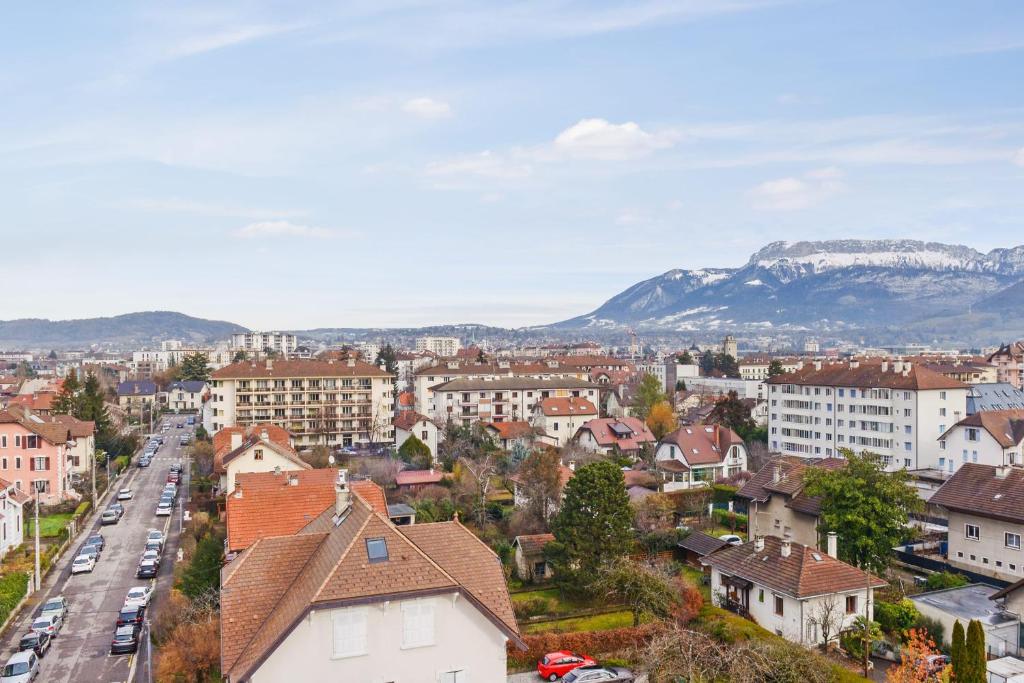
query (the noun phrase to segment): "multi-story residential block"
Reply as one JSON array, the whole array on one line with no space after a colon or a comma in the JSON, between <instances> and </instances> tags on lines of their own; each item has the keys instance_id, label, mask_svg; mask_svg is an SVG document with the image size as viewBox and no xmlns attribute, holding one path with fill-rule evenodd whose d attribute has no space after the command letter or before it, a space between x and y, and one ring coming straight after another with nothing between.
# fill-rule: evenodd
<instances>
[{"instance_id":1,"label":"multi-story residential block","mask_svg":"<svg viewBox=\"0 0 1024 683\"><path fill-rule=\"evenodd\" d=\"M937 467L940 454L938 437L966 416L967 385L922 367L900 361L863 363L851 360L847 363L812 363L795 372L769 378L769 445L771 450L803 457L831 457L839 455L841 449L872 452L881 456L888 469Z\"/></svg>"},{"instance_id":2,"label":"multi-story residential block","mask_svg":"<svg viewBox=\"0 0 1024 683\"><path fill-rule=\"evenodd\" d=\"M600 386L587 380L564 378L537 379L528 377L500 377L495 379L477 378L463 378L441 383L430 388L429 405L433 406L432 417L440 423L446 423L450 419L467 426L477 421L491 422L516 421L531 418L538 401L549 398L584 398L592 404L598 403Z\"/></svg>"},{"instance_id":3,"label":"multi-story residential block","mask_svg":"<svg viewBox=\"0 0 1024 683\"><path fill-rule=\"evenodd\" d=\"M20 407L13 406L0 412L0 477L14 484L16 489L27 492L34 496L38 492L41 503L55 504L75 496L70 487L68 458L69 444L73 439L68 428L63 424L46 420Z\"/></svg>"},{"instance_id":4,"label":"multi-story residential block","mask_svg":"<svg viewBox=\"0 0 1024 683\"><path fill-rule=\"evenodd\" d=\"M353 446L360 443L393 441L394 377L382 369L356 360L266 360L233 363L213 372L211 378L211 397L214 429L268 422L286 429L294 435L296 446Z\"/></svg>"},{"instance_id":5,"label":"multi-story residential block","mask_svg":"<svg viewBox=\"0 0 1024 683\"><path fill-rule=\"evenodd\" d=\"M449 336L421 336L416 339L415 344L415 350L418 352L430 352L442 357L455 357L462 348L461 340L457 337Z\"/></svg>"},{"instance_id":6,"label":"multi-story residential block","mask_svg":"<svg viewBox=\"0 0 1024 683\"><path fill-rule=\"evenodd\" d=\"M558 447L566 445L573 437L583 424L598 417L598 410L594 402L586 399L571 396L542 398L535 406L531 420L531 424L553 440L553 444Z\"/></svg>"},{"instance_id":7,"label":"multi-story residential block","mask_svg":"<svg viewBox=\"0 0 1024 683\"><path fill-rule=\"evenodd\" d=\"M791 540L767 536L742 545L723 548L707 555L700 561L711 568L711 591L713 604L751 619L761 626L793 642L810 646L823 644L824 634L821 626L824 620L829 620L829 640L836 638L861 616L873 617L874 590L888 584L836 558L836 538L834 534L829 537L827 554Z\"/></svg>"},{"instance_id":8,"label":"multi-story residential block","mask_svg":"<svg viewBox=\"0 0 1024 683\"><path fill-rule=\"evenodd\" d=\"M738 363L740 378L747 381L763 382L767 380L771 362L777 360L781 364L784 373L792 373L803 367L805 361L803 359L787 357L776 357L764 355L745 356Z\"/></svg>"},{"instance_id":9,"label":"multi-story residential block","mask_svg":"<svg viewBox=\"0 0 1024 683\"><path fill-rule=\"evenodd\" d=\"M930 499L930 504L940 506L948 511L948 538L947 561L953 566L1010 582L1019 581L1024 575L1024 557L1021 542L1024 537L1024 468L1008 466L997 466L969 463L961 466Z\"/></svg>"},{"instance_id":10,"label":"multi-story residential block","mask_svg":"<svg viewBox=\"0 0 1024 683\"><path fill-rule=\"evenodd\" d=\"M988 357L988 362L996 366L997 372L996 381L1008 383L1018 389L1024 389L1024 340L1001 345L998 350Z\"/></svg>"},{"instance_id":11,"label":"multi-story residential block","mask_svg":"<svg viewBox=\"0 0 1024 683\"><path fill-rule=\"evenodd\" d=\"M285 356L289 356L294 353L298 345L297 335L280 332L265 332L252 331L232 334L229 347L232 352L242 351L247 353L266 354L271 352Z\"/></svg>"},{"instance_id":12,"label":"multi-story residential block","mask_svg":"<svg viewBox=\"0 0 1024 683\"><path fill-rule=\"evenodd\" d=\"M948 431L939 437L940 455L937 468L949 472L955 472L962 464L976 463L994 466L1011 465L1024 465L1022 442L1024 442L1024 409L1016 410L984 411L971 415L952 426Z\"/></svg>"},{"instance_id":13,"label":"multi-story residential block","mask_svg":"<svg viewBox=\"0 0 1024 683\"><path fill-rule=\"evenodd\" d=\"M747 465L747 454L743 440L732 430L717 424L697 424L682 427L664 436L658 445L655 454L655 466L662 476L664 490L668 492L710 485L718 478L724 478L745 470Z\"/></svg>"}]
</instances>

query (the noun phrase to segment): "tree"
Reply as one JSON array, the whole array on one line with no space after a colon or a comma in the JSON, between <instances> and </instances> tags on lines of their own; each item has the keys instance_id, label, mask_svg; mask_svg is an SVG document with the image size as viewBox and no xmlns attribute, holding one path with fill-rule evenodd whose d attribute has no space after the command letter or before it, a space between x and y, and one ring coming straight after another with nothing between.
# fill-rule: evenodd
<instances>
[{"instance_id":1,"label":"tree","mask_svg":"<svg viewBox=\"0 0 1024 683\"><path fill-rule=\"evenodd\" d=\"M686 391L687 387L685 381L682 379L677 379L675 389L677 392L682 391Z\"/></svg>"},{"instance_id":2,"label":"tree","mask_svg":"<svg viewBox=\"0 0 1024 683\"><path fill-rule=\"evenodd\" d=\"M77 412L74 416L80 420L93 421L98 435L107 432L110 428L110 420L99 381L93 372L88 372L77 405Z\"/></svg>"},{"instance_id":3,"label":"tree","mask_svg":"<svg viewBox=\"0 0 1024 683\"><path fill-rule=\"evenodd\" d=\"M687 349L677 356L676 360L677 364L688 365L694 364L693 358Z\"/></svg>"},{"instance_id":4,"label":"tree","mask_svg":"<svg viewBox=\"0 0 1024 683\"><path fill-rule=\"evenodd\" d=\"M181 574L180 583L180 590L191 599L197 597L209 590L218 590L219 588L223 543L212 535L206 535L198 543L191 561Z\"/></svg>"},{"instance_id":5,"label":"tree","mask_svg":"<svg viewBox=\"0 0 1024 683\"><path fill-rule=\"evenodd\" d=\"M232 358L232 363L237 363L244 362L247 358L247 353L243 350L239 350L235 352Z\"/></svg>"},{"instance_id":6,"label":"tree","mask_svg":"<svg viewBox=\"0 0 1024 683\"><path fill-rule=\"evenodd\" d=\"M744 439L756 428L756 422L751 418L749 408L739 399L736 391L729 391L726 397L717 401L708 418L710 422L716 423L731 429Z\"/></svg>"},{"instance_id":7,"label":"tree","mask_svg":"<svg viewBox=\"0 0 1024 683\"><path fill-rule=\"evenodd\" d=\"M641 532L648 533L667 530L672 528L676 509L675 504L669 496L663 493L654 493L633 504L635 509L634 522L636 526Z\"/></svg>"},{"instance_id":8,"label":"tree","mask_svg":"<svg viewBox=\"0 0 1024 683\"><path fill-rule=\"evenodd\" d=\"M967 629L963 654L962 679L957 683L985 683L987 676L987 661L984 631L979 620L971 620Z\"/></svg>"},{"instance_id":9,"label":"tree","mask_svg":"<svg viewBox=\"0 0 1024 683\"><path fill-rule=\"evenodd\" d=\"M770 360L769 366L767 372L767 377L770 378L783 374L785 372L781 361L777 359Z\"/></svg>"},{"instance_id":10,"label":"tree","mask_svg":"<svg viewBox=\"0 0 1024 683\"><path fill-rule=\"evenodd\" d=\"M955 681L959 682L964 680L965 674L965 659L966 639L964 627L960 621L956 619L952 633L951 657L953 672Z\"/></svg>"},{"instance_id":11,"label":"tree","mask_svg":"<svg viewBox=\"0 0 1024 683\"><path fill-rule=\"evenodd\" d=\"M631 562L627 559L621 558L604 570L596 584L597 591L614 601L620 602L629 607L633 617L633 627L639 626L642 614L650 614L659 618L669 617L677 603L678 596L674 585L662 575L647 567Z\"/></svg>"},{"instance_id":12,"label":"tree","mask_svg":"<svg viewBox=\"0 0 1024 683\"><path fill-rule=\"evenodd\" d=\"M208 356L204 353L197 351L184 356L180 365L180 372L179 376L182 381L208 381L210 374Z\"/></svg>"},{"instance_id":13,"label":"tree","mask_svg":"<svg viewBox=\"0 0 1024 683\"><path fill-rule=\"evenodd\" d=\"M190 456L194 461L196 466L197 474L201 476L208 476L213 474L215 450L212 442L196 440L189 448Z\"/></svg>"},{"instance_id":14,"label":"tree","mask_svg":"<svg viewBox=\"0 0 1024 683\"><path fill-rule=\"evenodd\" d=\"M812 621L817 625L821 635L821 645L823 649L827 649L829 644L841 629L845 616L845 604L840 604L840 596L835 593L830 593L819 600L811 616Z\"/></svg>"},{"instance_id":15,"label":"tree","mask_svg":"<svg viewBox=\"0 0 1024 683\"><path fill-rule=\"evenodd\" d=\"M908 476L904 469L888 473L878 455L866 452L858 454L845 450L846 466L837 469L807 468L804 477L806 495L820 499L822 507L819 523L819 533L835 532L839 534L838 547L840 559L859 567L879 573L886 568L892 548L904 539L909 514L920 509L922 503L915 491L907 484Z\"/></svg>"},{"instance_id":16,"label":"tree","mask_svg":"<svg viewBox=\"0 0 1024 683\"><path fill-rule=\"evenodd\" d=\"M58 356L55 350L51 350L48 355L48 359L51 360L55 360L59 357Z\"/></svg>"},{"instance_id":17,"label":"tree","mask_svg":"<svg viewBox=\"0 0 1024 683\"><path fill-rule=\"evenodd\" d=\"M912 629L908 635L908 640L901 650L900 655L900 664L888 670L886 677L887 683L925 683L931 681L938 680L931 666L930 656L940 653L935 644L926 631ZM961 678L954 679L959 682Z\"/></svg>"},{"instance_id":18,"label":"tree","mask_svg":"<svg viewBox=\"0 0 1024 683\"><path fill-rule=\"evenodd\" d=\"M81 388L76 372L73 368L64 379L60 391L54 399L52 407L52 413L60 415L74 415L77 409L78 397L78 393Z\"/></svg>"},{"instance_id":19,"label":"tree","mask_svg":"<svg viewBox=\"0 0 1024 683\"><path fill-rule=\"evenodd\" d=\"M461 471L460 483L469 487L472 493L472 504L478 525L482 527L487 519L487 498L493 483L493 479L497 473L501 457L496 451L488 451L475 458L460 458L459 463Z\"/></svg>"},{"instance_id":20,"label":"tree","mask_svg":"<svg viewBox=\"0 0 1024 683\"><path fill-rule=\"evenodd\" d=\"M621 469L612 462L595 462L578 468L567 484L559 513L552 519L552 531L558 544L561 556L556 562L556 574L578 589L585 589L600 574L600 570L631 551L632 534L631 529L632 515Z\"/></svg>"},{"instance_id":21,"label":"tree","mask_svg":"<svg viewBox=\"0 0 1024 683\"><path fill-rule=\"evenodd\" d=\"M650 374L644 374L637 388L633 410L633 414L640 419L645 419L654 405L667 400L660 381L654 376Z\"/></svg>"},{"instance_id":22,"label":"tree","mask_svg":"<svg viewBox=\"0 0 1024 683\"><path fill-rule=\"evenodd\" d=\"M305 462L315 469L323 469L331 466L330 460L331 452L329 447L322 444L314 445L308 452L303 452L300 456Z\"/></svg>"},{"instance_id":23,"label":"tree","mask_svg":"<svg viewBox=\"0 0 1024 683\"><path fill-rule=\"evenodd\" d=\"M526 501L523 510L524 523L529 527L538 530L546 530L551 516L558 507L562 491L561 470L561 463L558 451L551 447L536 450L527 455L520 466L517 475L522 494Z\"/></svg>"},{"instance_id":24,"label":"tree","mask_svg":"<svg viewBox=\"0 0 1024 683\"><path fill-rule=\"evenodd\" d=\"M212 673L218 670L220 663L220 627L219 618L215 615L209 620L196 623L184 623L173 630L167 640L161 643L155 669L156 681L204 683L209 680Z\"/></svg>"},{"instance_id":25,"label":"tree","mask_svg":"<svg viewBox=\"0 0 1024 683\"><path fill-rule=\"evenodd\" d=\"M375 359L375 365L380 366L383 364L385 371L392 375L396 375L398 370L396 354L391 344L389 343L380 349Z\"/></svg>"},{"instance_id":26,"label":"tree","mask_svg":"<svg viewBox=\"0 0 1024 683\"><path fill-rule=\"evenodd\" d=\"M399 457L405 462L411 464L414 469L429 469L433 464L433 458L429 446L413 434L402 443L397 452Z\"/></svg>"},{"instance_id":27,"label":"tree","mask_svg":"<svg viewBox=\"0 0 1024 683\"><path fill-rule=\"evenodd\" d=\"M651 406L646 419L646 423L655 437L660 440L664 436L679 427L673 411L672 406L666 399Z\"/></svg>"},{"instance_id":28,"label":"tree","mask_svg":"<svg viewBox=\"0 0 1024 683\"><path fill-rule=\"evenodd\" d=\"M727 377L739 377L739 367L735 358L731 355L723 352L719 354L715 357L715 368L722 372Z\"/></svg>"}]
</instances>

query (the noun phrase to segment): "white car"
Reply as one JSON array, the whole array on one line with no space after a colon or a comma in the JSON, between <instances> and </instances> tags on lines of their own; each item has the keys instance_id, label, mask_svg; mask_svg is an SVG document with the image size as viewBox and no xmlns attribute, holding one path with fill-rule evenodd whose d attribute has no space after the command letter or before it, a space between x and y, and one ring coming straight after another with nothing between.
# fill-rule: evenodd
<instances>
[{"instance_id":1,"label":"white car","mask_svg":"<svg viewBox=\"0 0 1024 683\"><path fill-rule=\"evenodd\" d=\"M729 544L735 546L742 545L743 541L741 537L735 534L724 534L719 536L719 539L724 541Z\"/></svg>"},{"instance_id":2,"label":"white car","mask_svg":"<svg viewBox=\"0 0 1024 683\"><path fill-rule=\"evenodd\" d=\"M173 509L171 502L161 501L158 505L155 512L156 516L171 516Z\"/></svg>"},{"instance_id":3,"label":"white car","mask_svg":"<svg viewBox=\"0 0 1024 683\"><path fill-rule=\"evenodd\" d=\"M137 586L130 589L127 595L124 603L125 607L136 606L147 607L150 601L152 594L152 586Z\"/></svg>"},{"instance_id":4,"label":"white car","mask_svg":"<svg viewBox=\"0 0 1024 683\"><path fill-rule=\"evenodd\" d=\"M61 625L60 617L52 614L37 617L30 626L30 630L39 633L45 633L52 638L56 636L60 629Z\"/></svg>"},{"instance_id":5,"label":"white car","mask_svg":"<svg viewBox=\"0 0 1024 683\"><path fill-rule=\"evenodd\" d=\"M34 651L30 649L13 654L0 671L0 683L29 683L39 675L39 660Z\"/></svg>"},{"instance_id":6,"label":"white car","mask_svg":"<svg viewBox=\"0 0 1024 683\"><path fill-rule=\"evenodd\" d=\"M124 488L118 491L117 500L131 500L133 497L133 491L129 488Z\"/></svg>"},{"instance_id":7,"label":"white car","mask_svg":"<svg viewBox=\"0 0 1024 683\"><path fill-rule=\"evenodd\" d=\"M78 555L73 561L71 568L71 573L72 575L80 573L92 572L96 565L96 561L95 558L87 555Z\"/></svg>"},{"instance_id":8,"label":"white car","mask_svg":"<svg viewBox=\"0 0 1024 683\"><path fill-rule=\"evenodd\" d=\"M158 565L160 561L160 555L158 551L154 550L146 550L143 554L141 558L141 562L150 561L156 562Z\"/></svg>"},{"instance_id":9,"label":"white car","mask_svg":"<svg viewBox=\"0 0 1024 683\"><path fill-rule=\"evenodd\" d=\"M147 530L147 542L154 540L159 541L162 545L164 541L163 533L157 529L152 528Z\"/></svg>"}]
</instances>

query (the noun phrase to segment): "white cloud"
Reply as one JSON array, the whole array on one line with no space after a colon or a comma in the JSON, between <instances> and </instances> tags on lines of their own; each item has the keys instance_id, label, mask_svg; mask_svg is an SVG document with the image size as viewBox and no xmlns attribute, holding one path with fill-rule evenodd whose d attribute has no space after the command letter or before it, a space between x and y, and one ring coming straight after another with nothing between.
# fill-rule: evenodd
<instances>
[{"instance_id":1,"label":"white cloud","mask_svg":"<svg viewBox=\"0 0 1024 683\"><path fill-rule=\"evenodd\" d=\"M297 24L268 24L266 25L246 25L227 28L199 35L194 35L180 41L168 49L166 56L171 59L188 57L237 45L247 42L291 31L301 26Z\"/></svg>"},{"instance_id":2,"label":"white cloud","mask_svg":"<svg viewBox=\"0 0 1024 683\"><path fill-rule=\"evenodd\" d=\"M467 175L506 180L522 179L532 174L532 167L527 163L515 160L508 156L492 153L489 149L477 154L460 157L446 161L430 163L426 171L428 176L441 177Z\"/></svg>"},{"instance_id":3,"label":"white cloud","mask_svg":"<svg viewBox=\"0 0 1024 683\"><path fill-rule=\"evenodd\" d=\"M132 209L155 212L191 213L200 215L249 218L255 220L269 220L289 218L306 215L307 211L293 210L275 210L196 201L174 197L165 199L154 199L150 198L130 199L115 203L116 208Z\"/></svg>"},{"instance_id":4,"label":"white cloud","mask_svg":"<svg viewBox=\"0 0 1024 683\"><path fill-rule=\"evenodd\" d=\"M678 138L673 132L650 133L643 130L634 122L615 124L601 118L582 119L582 120L558 134L554 141L554 149L567 156L577 158L605 160L626 160L644 156L656 150L671 147Z\"/></svg>"},{"instance_id":5,"label":"white cloud","mask_svg":"<svg viewBox=\"0 0 1024 683\"><path fill-rule=\"evenodd\" d=\"M249 224L234 231L235 236L243 238L274 237L294 237L317 238L323 239L335 236L336 232L329 229L292 223L288 221L262 221Z\"/></svg>"},{"instance_id":6,"label":"white cloud","mask_svg":"<svg viewBox=\"0 0 1024 683\"><path fill-rule=\"evenodd\" d=\"M1024 166L1024 148L1020 148L1022 149L1018 150L1013 159L1013 163L1020 166Z\"/></svg>"},{"instance_id":7,"label":"white cloud","mask_svg":"<svg viewBox=\"0 0 1024 683\"><path fill-rule=\"evenodd\" d=\"M841 171L833 166L809 171L801 177L788 177L764 182L751 189L750 194L755 209L771 211L793 211L807 208L821 202L845 189L842 179L843 175Z\"/></svg>"},{"instance_id":8,"label":"white cloud","mask_svg":"<svg viewBox=\"0 0 1024 683\"><path fill-rule=\"evenodd\" d=\"M446 102L437 100L427 97L419 97L408 100L402 104L402 108L405 112L418 117L428 119L433 119L446 118L452 116L452 110L450 105Z\"/></svg>"}]
</instances>

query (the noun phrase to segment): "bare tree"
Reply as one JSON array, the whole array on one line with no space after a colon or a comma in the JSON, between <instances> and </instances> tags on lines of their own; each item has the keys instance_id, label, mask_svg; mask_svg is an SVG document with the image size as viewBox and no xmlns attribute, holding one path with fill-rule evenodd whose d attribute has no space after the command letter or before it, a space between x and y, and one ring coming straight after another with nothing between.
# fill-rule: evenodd
<instances>
[{"instance_id":1,"label":"bare tree","mask_svg":"<svg viewBox=\"0 0 1024 683\"><path fill-rule=\"evenodd\" d=\"M841 630L845 616L845 604L840 604L840 598L837 594L833 593L820 598L817 605L813 611L809 621L817 626L820 633L822 649L827 649L830 642Z\"/></svg>"},{"instance_id":2,"label":"bare tree","mask_svg":"<svg viewBox=\"0 0 1024 683\"><path fill-rule=\"evenodd\" d=\"M463 473L463 478L468 479L474 495L477 521L481 527L486 521L486 507L487 497L491 490L494 478L497 473L500 459L499 454L493 450L481 454L476 459L464 458L459 460Z\"/></svg>"}]
</instances>

